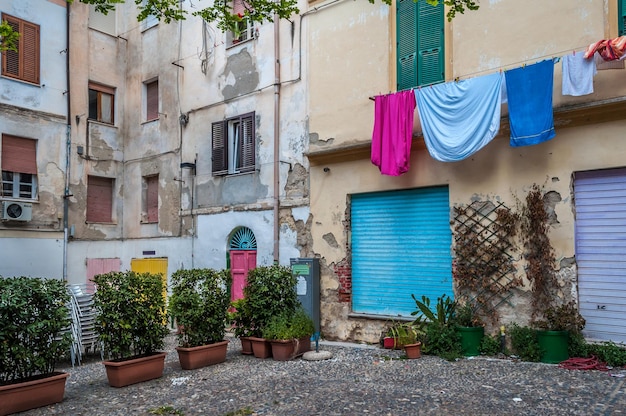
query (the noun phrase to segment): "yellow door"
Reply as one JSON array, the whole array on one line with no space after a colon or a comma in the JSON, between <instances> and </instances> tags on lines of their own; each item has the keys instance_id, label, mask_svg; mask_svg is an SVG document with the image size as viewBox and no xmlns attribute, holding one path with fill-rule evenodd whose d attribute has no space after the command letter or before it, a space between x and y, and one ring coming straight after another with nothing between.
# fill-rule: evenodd
<instances>
[{"instance_id":1,"label":"yellow door","mask_svg":"<svg viewBox=\"0 0 626 416\"><path fill-rule=\"evenodd\" d=\"M147 258L143 259L131 259L131 271L139 273L144 273L148 272L154 274L161 274L163 281L164 285L163 294L164 298L167 299L167 274L168 262L167 258Z\"/></svg>"}]
</instances>

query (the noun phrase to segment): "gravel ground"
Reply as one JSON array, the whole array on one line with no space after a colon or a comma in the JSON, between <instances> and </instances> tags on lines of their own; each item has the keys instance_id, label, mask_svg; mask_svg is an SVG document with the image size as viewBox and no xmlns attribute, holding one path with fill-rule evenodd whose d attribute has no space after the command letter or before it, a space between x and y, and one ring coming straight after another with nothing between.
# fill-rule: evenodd
<instances>
[{"instance_id":1,"label":"gravel ground","mask_svg":"<svg viewBox=\"0 0 626 416\"><path fill-rule=\"evenodd\" d=\"M555 365L520 362L503 359L474 358L450 362L432 356L425 356L417 360L401 360L402 352L344 343L321 343L320 350L332 352L334 358L324 361L305 361L301 359L285 362L258 359L240 354L240 342L231 338L226 363L186 372L180 368L174 347L176 338L169 336L167 342L168 353L163 378L121 388L109 388L104 368L98 358L92 357L80 366L62 365L60 370L69 372L64 401L55 405L22 413L28 415L221 415L516 415L626 415L626 377L626 369L615 369L610 372L564 370Z\"/></svg>"}]
</instances>

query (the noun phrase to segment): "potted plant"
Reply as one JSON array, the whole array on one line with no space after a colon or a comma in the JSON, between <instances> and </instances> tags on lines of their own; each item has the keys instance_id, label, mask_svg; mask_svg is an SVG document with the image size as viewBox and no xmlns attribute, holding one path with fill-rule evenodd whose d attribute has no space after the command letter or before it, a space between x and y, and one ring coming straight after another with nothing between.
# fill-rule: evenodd
<instances>
[{"instance_id":1,"label":"potted plant","mask_svg":"<svg viewBox=\"0 0 626 416\"><path fill-rule=\"evenodd\" d=\"M403 348L408 359L416 359L421 357L421 338L425 335L423 331L412 323L396 323L389 328L389 333L394 342L393 348Z\"/></svg>"},{"instance_id":2,"label":"potted plant","mask_svg":"<svg viewBox=\"0 0 626 416\"><path fill-rule=\"evenodd\" d=\"M183 369L194 369L226 361L228 341L224 340L230 302L228 289L230 285L231 278L228 270L217 271L213 269L193 269L191 270L178 270L172 276L172 289L169 305L170 316L174 319L179 328L177 335L179 345L176 349L178 353L180 364Z\"/></svg>"},{"instance_id":3,"label":"potted plant","mask_svg":"<svg viewBox=\"0 0 626 416\"><path fill-rule=\"evenodd\" d=\"M579 313L575 301L571 301L557 306L550 306L544 312L544 320L534 321L533 326L538 329L536 332L537 340L541 349L541 362L548 363L559 363L568 359L569 355L568 350L570 334L577 334L581 332L585 325L585 320Z\"/></svg>"},{"instance_id":4,"label":"potted plant","mask_svg":"<svg viewBox=\"0 0 626 416\"><path fill-rule=\"evenodd\" d=\"M247 298L241 298L231 302L231 312L229 313L233 334L240 339L242 350L242 354L247 355L252 355L253 353L250 337L254 335L252 324L252 318L249 310Z\"/></svg>"},{"instance_id":5,"label":"potted plant","mask_svg":"<svg viewBox=\"0 0 626 416\"><path fill-rule=\"evenodd\" d=\"M258 358L268 358L271 354L271 346L268 341L262 338L262 332L265 327L272 317L279 315L284 312L294 312L299 304L295 290L296 279L292 274L290 268L276 264L270 266L259 266L249 271L246 285L244 289L244 296L247 300L247 308L251 324L251 339L254 355Z\"/></svg>"},{"instance_id":6,"label":"potted plant","mask_svg":"<svg viewBox=\"0 0 626 416\"><path fill-rule=\"evenodd\" d=\"M292 359L301 355L310 350L310 338L314 331L314 323L301 306L294 311L286 311L271 318L263 330L262 334L264 338L270 341L272 348L272 355L275 360L284 361Z\"/></svg>"},{"instance_id":7,"label":"potted plant","mask_svg":"<svg viewBox=\"0 0 626 416\"><path fill-rule=\"evenodd\" d=\"M71 321L67 306L69 295L62 280L21 277L0 278L0 415L19 412L63 401L66 380L69 374L55 371L56 362L69 351L72 338L68 329Z\"/></svg>"},{"instance_id":8,"label":"potted plant","mask_svg":"<svg viewBox=\"0 0 626 416\"><path fill-rule=\"evenodd\" d=\"M104 362L110 386L119 387L161 377L163 373L166 353L160 351L164 345L164 337L168 334L166 306L163 280L160 274L128 272L112 272L95 276L93 280L96 286L94 297L94 305L96 309L96 330L103 345L104 353L111 359Z\"/></svg>"},{"instance_id":9,"label":"potted plant","mask_svg":"<svg viewBox=\"0 0 626 416\"><path fill-rule=\"evenodd\" d=\"M431 310L431 300L426 296L422 296L420 301L412 293L412 297L416 304L416 310L410 313L417 317L413 323L419 330L424 331L424 347L423 349L426 354L432 354L437 355L449 360L453 360L461 355L461 347L460 338L454 321L456 304L447 294L437 298L437 303Z\"/></svg>"},{"instance_id":10,"label":"potted plant","mask_svg":"<svg viewBox=\"0 0 626 416\"><path fill-rule=\"evenodd\" d=\"M454 320L457 326L457 332L459 333L461 345L462 353L465 356L476 356L480 354L480 348L484 335L484 326L476 313L476 307L472 302L468 301L461 303L457 301L456 303Z\"/></svg>"}]
</instances>

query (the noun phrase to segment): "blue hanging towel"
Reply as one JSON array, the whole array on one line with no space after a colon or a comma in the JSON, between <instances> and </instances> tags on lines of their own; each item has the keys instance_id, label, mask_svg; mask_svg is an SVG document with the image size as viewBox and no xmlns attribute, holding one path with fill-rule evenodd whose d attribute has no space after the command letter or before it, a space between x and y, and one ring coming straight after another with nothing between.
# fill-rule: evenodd
<instances>
[{"instance_id":1,"label":"blue hanging towel","mask_svg":"<svg viewBox=\"0 0 626 416\"><path fill-rule=\"evenodd\" d=\"M555 136L552 102L554 65L552 60L546 60L535 64L506 71L506 86L507 90L510 128L510 145L515 147L538 144L551 139Z\"/></svg>"},{"instance_id":2,"label":"blue hanging towel","mask_svg":"<svg viewBox=\"0 0 626 416\"><path fill-rule=\"evenodd\" d=\"M492 140L498 132L500 126L502 73L496 73L489 75L417 89L415 93L426 147L433 158L440 161L449 162L462 160L470 156L482 148Z\"/></svg>"}]
</instances>

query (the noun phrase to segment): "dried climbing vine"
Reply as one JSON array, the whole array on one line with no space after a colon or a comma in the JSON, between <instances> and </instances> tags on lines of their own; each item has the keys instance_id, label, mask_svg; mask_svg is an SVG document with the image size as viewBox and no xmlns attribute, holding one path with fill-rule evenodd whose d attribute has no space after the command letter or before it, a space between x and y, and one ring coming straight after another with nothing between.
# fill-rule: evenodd
<instances>
[{"instance_id":1,"label":"dried climbing vine","mask_svg":"<svg viewBox=\"0 0 626 416\"><path fill-rule=\"evenodd\" d=\"M521 279L517 277L511 253L516 250L512 241L516 234L520 217L501 203L495 204L490 201L475 201L471 205L455 207L455 247L455 261L453 276L459 296L466 303L470 303L473 309L475 319L489 319L494 325L498 320L497 308L511 296L511 289L522 285Z\"/></svg>"},{"instance_id":2,"label":"dried climbing vine","mask_svg":"<svg viewBox=\"0 0 626 416\"><path fill-rule=\"evenodd\" d=\"M522 207L521 225L522 235L524 242L524 255L527 262L526 275L531 285L532 293L533 320L542 317L547 309L554 305L554 291L557 287L557 282L555 270L555 254L549 238L548 233L550 227L548 214L544 201L542 189L539 185L534 184L526 196L525 203Z\"/></svg>"}]
</instances>

